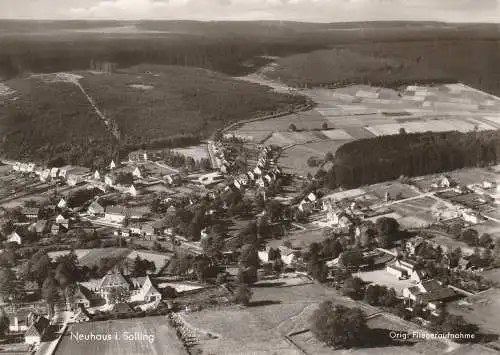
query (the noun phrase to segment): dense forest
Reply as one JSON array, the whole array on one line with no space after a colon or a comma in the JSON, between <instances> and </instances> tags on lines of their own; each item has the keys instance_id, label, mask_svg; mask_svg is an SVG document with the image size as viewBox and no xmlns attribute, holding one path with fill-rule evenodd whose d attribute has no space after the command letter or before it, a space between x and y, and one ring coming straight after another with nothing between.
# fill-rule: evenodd
<instances>
[{"instance_id":1,"label":"dense forest","mask_svg":"<svg viewBox=\"0 0 500 355\"><path fill-rule=\"evenodd\" d=\"M326 183L330 188L338 187L352 188L394 179L404 176L410 177L442 172L466 167L485 166L500 162L500 131L485 131L480 132L461 133L457 132L401 134L354 141L344 145L335 153L335 166L325 175Z\"/></svg>"}]
</instances>

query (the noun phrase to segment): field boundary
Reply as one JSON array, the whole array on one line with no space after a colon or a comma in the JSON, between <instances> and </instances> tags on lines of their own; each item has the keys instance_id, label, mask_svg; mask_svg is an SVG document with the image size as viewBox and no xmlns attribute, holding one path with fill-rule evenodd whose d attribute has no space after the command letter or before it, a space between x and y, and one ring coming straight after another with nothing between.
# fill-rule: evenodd
<instances>
[{"instance_id":1,"label":"field boundary","mask_svg":"<svg viewBox=\"0 0 500 355\"><path fill-rule=\"evenodd\" d=\"M299 112L303 112L308 111L314 108L315 104L311 103L309 104L303 105L286 112L281 112L269 115L239 121L231 124L222 129L222 134L229 131L242 125L253 122L275 118L277 118L293 114Z\"/></svg>"}]
</instances>

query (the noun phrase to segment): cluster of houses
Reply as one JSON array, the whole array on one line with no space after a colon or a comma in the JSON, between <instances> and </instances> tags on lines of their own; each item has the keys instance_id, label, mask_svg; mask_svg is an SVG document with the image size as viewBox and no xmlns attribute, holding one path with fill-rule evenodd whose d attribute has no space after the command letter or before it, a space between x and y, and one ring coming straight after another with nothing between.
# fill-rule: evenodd
<instances>
[{"instance_id":1,"label":"cluster of houses","mask_svg":"<svg viewBox=\"0 0 500 355\"><path fill-rule=\"evenodd\" d=\"M85 167L68 165L61 167L45 168L41 166L37 166L33 163L27 163L15 162L12 167L15 172L26 174L35 174L42 182L46 182L50 180L55 181L63 181L71 186L75 186L80 183L85 181L91 174L91 170Z\"/></svg>"},{"instance_id":2,"label":"cluster of houses","mask_svg":"<svg viewBox=\"0 0 500 355\"><path fill-rule=\"evenodd\" d=\"M68 231L71 226L71 219L65 210L66 205L66 201L63 197L56 206L49 206L45 208L52 208L54 212L59 210L59 213L54 214L54 217L50 218L40 218L40 208L36 207L23 207L20 212L25 218L27 222L18 222L14 223L15 229L6 237L6 241L20 245L24 243L25 232L35 233L39 238L49 232L53 235L56 235L61 232Z\"/></svg>"}]
</instances>

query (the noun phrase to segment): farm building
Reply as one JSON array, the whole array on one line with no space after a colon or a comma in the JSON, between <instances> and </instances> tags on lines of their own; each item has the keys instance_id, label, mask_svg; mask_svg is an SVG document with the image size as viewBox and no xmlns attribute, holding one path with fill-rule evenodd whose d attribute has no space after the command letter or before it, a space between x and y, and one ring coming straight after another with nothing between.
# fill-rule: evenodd
<instances>
[{"instance_id":1,"label":"farm building","mask_svg":"<svg viewBox=\"0 0 500 355\"><path fill-rule=\"evenodd\" d=\"M117 205L115 206L110 206L106 207L104 215L105 220L112 223L118 223L120 224L124 222L128 215L128 210L125 206L121 206Z\"/></svg>"},{"instance_id":2,"label":"farm building","mask_svg":"<svg viewBox=\"0 0 500 355\"><path fill-rule=\"evenodd\" d=\"M444 286L437 280L429 280L418 283L418 285L403 289L403 295L406 305L411 308L418 304L425 306L428 309L436 315L442 307L443 303L452 299L457 295L454 290L448 287Z\"/></svg>"},{"instance_id":3,"label":"farm building","mask_svg":"<svg viewBox=\"0 0 500 355\"><path fill-rule=\"evenodd\" d=\"M416 262L411 261L407 260L396 259L395 261L391 263L386 266L386 271L391 274L400 278L409 278L417 282L421 282L427 278L427 274L426 270L418 267Z\"/></svg>"},{"instance_id":4,"label":"farm building","mask_svg":"<svg viewBox=\"0 0 500 355\"><path fill-rule=\"evenodd\" d=\"M31 207L26 207L22 209L21 212L26 218L31 219L37 219L39 214L39 208Z\"/></svg>"}]
</instances>

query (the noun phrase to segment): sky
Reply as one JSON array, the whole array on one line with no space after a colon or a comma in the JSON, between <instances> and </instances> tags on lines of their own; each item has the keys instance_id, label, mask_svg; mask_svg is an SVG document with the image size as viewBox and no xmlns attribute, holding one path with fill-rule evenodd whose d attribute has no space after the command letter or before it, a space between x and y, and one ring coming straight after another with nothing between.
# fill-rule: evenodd
<instances>
[{"instance_id":1,"label":"sky","mask_svg":"<svg viewBox=\"0 0 500 355\"><path fill-rule=\"evenodd\" d=\"M0 0L0 18L13 19L114 19L118 20L159 19L227 20L287 20L317 22L361 21L372 20L425 20L455 22L500 22L500 0Z\"/></svg>"}]
</instances>

